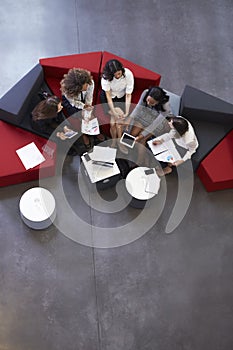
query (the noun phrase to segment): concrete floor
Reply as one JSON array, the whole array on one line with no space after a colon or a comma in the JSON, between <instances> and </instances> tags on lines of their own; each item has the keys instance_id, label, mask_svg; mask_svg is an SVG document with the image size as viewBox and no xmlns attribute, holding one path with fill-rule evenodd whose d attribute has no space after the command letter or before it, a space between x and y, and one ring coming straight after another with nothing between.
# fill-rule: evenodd
<instances>
[{"instance_id":1,"label":"concrete floor","mask_svg":"<svg viewBox=\"0 0 233 350\"><path fill-rule=\"evenodd\" d=\"M209 194L195 175L192 199L186 214L179 226L170 235L164 232L177 195L177 177L175 173L166 177L167 194L165 206L157 222L140 238L129 244L107 249L89 247L71 240L55 226L43 231L33 231L24 225L19 215L18 203L22 193L31 187L38 186L38 181L1 188L0 193L0 350L233 350L233 280L232 189ZM233 3L228 0L217 1L167 0L124 1L60 0L21 1L1 0L1 11L0 92L1 96L38 62L38 58L102 50L109 51L162 74L161 86L180 95L186 83L232 103L233 81L231 77L233 69ZM58 181L62 183L67 200L77 216L90 223L92 232L100 226L110 230L118 226L119 236L124 230L124 225L128 225L128 232L136 233L135 221L139 213L129 207L113 214L104 211L111 206L111 190L104 193L100 207L95 208L96 197L86 192L87 197L82 199L77 180L79 160L77 156L73 161L65 163L60 179L47 179L42 183L56 194ZM58 208L58 222L69 215L60 202ZM141 221L142 227L149 220L144 211Z\"/></svg>"}]
</instances>

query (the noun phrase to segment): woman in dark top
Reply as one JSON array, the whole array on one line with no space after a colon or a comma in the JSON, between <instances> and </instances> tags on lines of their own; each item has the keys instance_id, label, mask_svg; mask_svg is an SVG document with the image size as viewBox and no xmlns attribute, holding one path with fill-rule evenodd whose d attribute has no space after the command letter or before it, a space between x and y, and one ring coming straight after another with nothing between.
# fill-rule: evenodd
<instances>
[{"instance_id":1,"label":"woman in dark top","mask_svg":"<svg viewBox=\"0 0 233 350\"><path fill-rule=\"evenodd\" d=\"M57 128L59 129L56 134L56 138L63 141L67 139L65 133L72 130L68 122L65 118L61 112L63 108L61 101L58 96L47 96L45 99L38 103L31 113L32 117L31 122L32 128L50 137ZM71 155L77 155L73 145L67 154ZM61 126L61 125L65 121L65 125Z\"/></svg>"}]
</instances>

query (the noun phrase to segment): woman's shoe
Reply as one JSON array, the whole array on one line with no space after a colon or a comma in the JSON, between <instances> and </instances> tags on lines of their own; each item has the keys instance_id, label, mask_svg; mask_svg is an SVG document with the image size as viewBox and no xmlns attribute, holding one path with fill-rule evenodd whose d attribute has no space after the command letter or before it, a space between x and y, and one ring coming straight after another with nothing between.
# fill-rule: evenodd
<instances>
[{"instance_id":1,"label":"woman's shoe","mask_svg":"<svg viewBox=\"0 0 233 350\"><path fill-rule=\"evenodd\" d=\"M70 148L67 154L71 156L76 156L78 154L76 150L72 148Z\"/></svg>"},{"instance_id":2,"label":"woman's shoe","mask_svg":"<svg viewBox=\"0 0 233 350\"><path fill-rule=\"evenodd\" d=\"M91 150L92 146L91 147L91 143L87 144L85 144L85 147L87 151Z\"/></svg>"},{"instance_id":3,"label":"woman's shoe","mask_svg":"<svg viewBox=\"0 0 233 350\"><path fill-rule=\"evenodd\" d=\"M165 176L166 175L172 172L172 168L168 166L162 169L156 169L156 172L159 177Z\"/></svg>"}]
</instances>

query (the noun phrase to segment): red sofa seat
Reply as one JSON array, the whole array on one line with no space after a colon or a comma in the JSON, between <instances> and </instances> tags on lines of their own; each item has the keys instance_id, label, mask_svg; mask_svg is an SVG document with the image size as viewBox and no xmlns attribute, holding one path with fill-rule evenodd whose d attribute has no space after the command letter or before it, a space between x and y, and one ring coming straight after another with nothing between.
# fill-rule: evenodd
<instances>
[{"instance_id":1,"label":"red sofa seat","mask_svg":"<svg viewBox=\"0 0 233 350\"><path fill-rule=\"evenodd\" d=\"M201 163L197 170L197 174L208 192L233 188L233 130L224 137L224 138L209 154Z\"/></svg>"},{"instance_id":2,"label":"red sofa seat","mask_svg":"<svg viewBox=\"0 0 233 350\"><path fill-rule=\"evenodd\" d=\"M56 160L56 144L46 139L27 131L0 120L0 126L2 135L0 139L0 156L1 160L0 173L0 187L36 180L56 175L55 174ZM26 170L16 152L16 150L32 142L33 141L42 153L46 160L38 166L31 169ZM52 152L50 153L43 152L42 147L46 144Z\"/></svg>"}]
</instances>

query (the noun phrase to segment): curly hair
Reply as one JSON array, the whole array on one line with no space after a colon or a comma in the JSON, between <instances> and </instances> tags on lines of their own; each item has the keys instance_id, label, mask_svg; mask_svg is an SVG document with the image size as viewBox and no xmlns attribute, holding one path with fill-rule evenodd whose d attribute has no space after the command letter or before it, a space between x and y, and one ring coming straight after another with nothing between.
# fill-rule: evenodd
<instances>
[{"instance_id":1,"label":"curly hair","mask_svg":"<svg viewBox=\"0 0 233 350\"><path fill-rule=\"evenodd\" d=\"M61 101L59 97L52 95L54 96L49 96L44 100L38 103L31 113L32 115L33 120L46 119L48 119L56 117L58 112L58 106Z\"/></svg>"},{"instance_id":2,"label":"curly hair","mask_svg":"<svg viewBox=\"0 0 233 350\"><path fill-rule=\"evenodd\" d=\"M122 71L123 76L125 76L125 70L121 62L115 59L110 59L112 60L107 61L103 69L102 77L106 80L111 81L113 80L115 72Z\"/></svg>"},{"instance_id":3,"label":"curly hair","mask_svg":"<svg viewBox=\"0 0 233 350\"><path fill-rule=\"evenodd\" d=\"M68 98L78 96L80 92L81 93L83 85L87 83L87 84L91 85L92 83L92 77L90 72L84 69L78 68L73 68L69 70L67 74L64 74L63 78L60 83L61 87L61 90L62 94L67 96Z\"/></svg>"}]
</instances>

